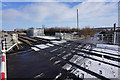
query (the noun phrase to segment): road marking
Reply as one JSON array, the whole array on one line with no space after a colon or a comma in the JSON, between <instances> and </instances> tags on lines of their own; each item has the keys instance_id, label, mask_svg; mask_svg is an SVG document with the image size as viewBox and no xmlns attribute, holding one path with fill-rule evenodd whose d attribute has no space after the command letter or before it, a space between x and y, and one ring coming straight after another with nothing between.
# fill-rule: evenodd
<instances>
[{"instance_id":1,"label":"road marking","mask_svg":"<svg viewBox=\"0 0 120 80\"><path fill-rule=\"evenodd\" d=\"M57 80L60 76L61 78L62 73L59 73L55 78L54 80Z\"/></svg>"},{"instance_id":2,"label":"road marking","mask_svg":"<svg viewBox=\"0 0 120 80\"><path fill-rule=\"evenodd\" d=\"M57 61L55 61L54 64L57 64L62 61L59 60Z\"/></svg>"},{"instance_id":3,"label":"road marking","mask_svg":"<svg viewBox=\"0 0 120 80\"><path fill-rule=\"evenodd\" d=\"M49 59L52 60L56 57L52 57L52 58Z\"/></svg>"},{"instance_id":4,"label":"road marking","mask_svg":"<svg viewBox=\"0 0 120 80\"><path fill-rule=\"evenodd\" d=\"M61 52L63 53L67 52L65 51Z\"/></svg>"},{"instance_id":5,"label":"road marking","mask_svg":"<svg viewBox=\"0 0 120 80\"><path fill-rule=\"evenodd\" d=\"M38 75L33 78L38 78L44 76L44 73L42 73Z\"/></svg>"},{"instance_id":6,"label":"road marking","mask_svg":"<svg viewBox=\"0 0 120 80\"><path fill-rule=\"evenodd\" d=\"M59 50L57 49L59 48L55 49L49 52L53 52L57 50Z\"/></svg>"}]
</instances>

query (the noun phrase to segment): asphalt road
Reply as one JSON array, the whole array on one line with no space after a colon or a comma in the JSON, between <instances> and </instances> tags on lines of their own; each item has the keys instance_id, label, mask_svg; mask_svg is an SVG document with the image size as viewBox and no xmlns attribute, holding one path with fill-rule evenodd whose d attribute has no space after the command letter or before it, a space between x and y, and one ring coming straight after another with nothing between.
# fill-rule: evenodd
<instances>
[{"instance_id":1,"label":"asphalt road","mask_svg":"<svg viewBox=\"0 0 120 80\"><path fill-rule=\"evenodd\" d=\"M59 68L56 67L52 65L52 63L48 60L46 60L48 59L44 57L46 56L40 55L42 54L36 52L32 50L33 51L29 51L22 53L13 55L9 55L7 56L8 66L7 65L8 69L8 78L33 78L38 75L42 73L44 73L44 75L47 75L47 78L54 78L55 76L55 75L59 73ZM49 72L51 73L52 74L49 74ZM50 72L51 71L52 71L52 73ZM56 74L54 74L55 72Z\"/></svg>"},{"instance_id":2,"label":"asphalt road","mask_svg":"<svg viewBox=\"0 0 120 80\"><path fill-rule=\"evenodd\" d=\"M28 49L23 50L18 53L19 52L13 52L15 53L9 54L7 56L7 63L8 61L7 66L8 64L7 69L8 78L34 78L39 75L41 74L43 75L38 78L55 78L58 74L62 73L63 77L62 78L69 76L67 75L71 76L71 74L69 74L60 67L62 66L58 66L54 65L54 61L53 61L48 60L53 56L48 55L50 54L45 54L45 51L41 50L40 52L35 52L35 51L28 48ZM50 52L53 49L57 48L57 46L53 46L55 47L51 47ZM27 52L24 52L25 51Z\"/></svg>"}]
</instances>

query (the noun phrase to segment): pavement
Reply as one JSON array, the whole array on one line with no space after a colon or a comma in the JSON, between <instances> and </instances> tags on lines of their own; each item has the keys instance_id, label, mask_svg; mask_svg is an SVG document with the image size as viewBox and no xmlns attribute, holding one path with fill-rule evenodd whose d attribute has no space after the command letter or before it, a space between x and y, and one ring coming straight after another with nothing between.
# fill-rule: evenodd
<instances>
[{"instance_id":1,"label":"pavement","mask_svg":"<svg viewBox=\"0 0 120 80\"><path fill-rule=\"evenodd\" d=\"M50 78L56 75L53 75L55 72L56 74L59 73L59 68L58 68L54 66L51 65L53 64L44 57L45 56L40 55L40 53L38 53L32 50L32 51L25 52L20 54L11 55L7 55L8 59L7 57L8 65L8 78L33 78L38 75L42 73L44 73L45 76L46 74L48 78ZM52 74L49 74L49 71L51 71L54 73Z\"/></svg>"}]
</instances>

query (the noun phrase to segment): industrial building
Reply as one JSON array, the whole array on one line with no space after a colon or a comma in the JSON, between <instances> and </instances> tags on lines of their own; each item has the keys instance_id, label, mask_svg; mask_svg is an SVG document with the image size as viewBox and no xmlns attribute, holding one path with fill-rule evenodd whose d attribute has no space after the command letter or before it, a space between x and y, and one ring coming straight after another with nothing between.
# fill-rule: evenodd
<instances>
[{"instance_id":1,"label":"industrial building","mask_svg":"<svg viewBox=\"0 0 120 80\"><path fill-rule=\"evenodd\" d=\"M55 33L55 36L58 38L62 39L69 40L73 39L73 34L69 33Z\"/></svg>"},{"instance_id":2,"label":"industrial building","mask_svg":"<svg viewBox=\"0 0 120 80\"><path fill-rule=\"evenodd\" d=\"M44 36L45 34L44 33L44 29L42 28L31 28L27 30L27 35L30 36Z\"/></svg>"}]
</instances>

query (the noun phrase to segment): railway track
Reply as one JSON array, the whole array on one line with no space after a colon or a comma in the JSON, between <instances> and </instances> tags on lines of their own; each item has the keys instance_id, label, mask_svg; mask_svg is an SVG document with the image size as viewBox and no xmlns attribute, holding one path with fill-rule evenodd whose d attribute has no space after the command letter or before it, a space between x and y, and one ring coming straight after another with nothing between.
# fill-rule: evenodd
<instances>
[{"instance_id":1,"label":"railway track","mask_svg":"<svg viewBox=\"0 0 120 80\"><path fill-rule=\"evenodd\" d=\"M96 50L92 50L92 44L90 45L91 46L90 49L87 49L83 47L86 46L86 44L82 44L82 43L74 43L74 42L70 42L71 43L71 45L68 45L66 44L67 45L63 44L63 45L57 45L57 46L66 47L77 51L79 51L90 55L94 55L100 57L104 56L104 58L110 59L110 60L114 60L114 61L120 62L120 58L119 57L120 57L120 55L112 54L111 53L102 52L102 51L96 51ZM27 40L29 40L31 42L37 43L41 41L45 42L45 43L50 43L50 44L53 44L52 42L50 42L50 40L44 39L43 40L41 38L40 39L36 37L35 38L32 37L27 38ZM104 54L99 54L95 52L99 52ZM36 42L34 41L34 39L39 40ZM79 49L75 49L78 48L78 46L80 46L81 45L81 47L79 47ZM25 37L21 37L21 38L26 39ZM112 57L108 55L112 55ZM116 57L113 57L113 56L116 56ZM93 53L92 51L94 51ZM116 57L118 57L117 59ZM86 51L86 50L88 50ZM105 55L105 54L107 54ZM31 38L32 38L32 39ZM43 41L44 40L44 41ZM69 43L68 43L69 44ZM73 43L73 44L72 43ZM55 44L54 44L55 45ZM77 47L76 47L77 46Z\"/></svg>"},{"instance_id":2,"label":"railway track","mask_svg":"<svg viewBox=\"0 0 120 80\"><path fill-rule=\"evenodd\" d=\"M71 65L74 65L76 67L98 78L100 78L100 79L106 79L107 80L107 78L103 76L100 75L92 71L86 69L80 66L70 62L69 59L71 59L71 57L67 60L67 59L65 60L61 57L59 55L61 54L53 54L53 52L46 53L45 51L44 53L49 54L51 57L56 57L57 59L62 60L63 62L71 64ZM82 56L83 58L85 58L85 59L88 58L88 59L96 60L96 59L90 57L88 56L81 55L74 52L75 53L71 52L73 55L79 55L79 56ZM23 37L20 37L20 38L23 38L23 42L29 43L28 42L24 41L24 39L26 39L32 43L32 42L35 43L34 39L32 38L32 39L26 38L24 37L24 38ZM98 61L106 64L111 65L116 67L119 67L120 68L119 66L113 64L107 63L108 62L100 61L100 60L97 60ZM63 45L56 45L56 46L64 47L64 48L68 48L71 49L72 47L67 47ZM46 40L46 44L48 42L51 43L49 40L44 39L44 42ZM37 41L43 41L42 39L34 38L37 39ZM81 52L84 52L87 53L86 51L81 51ZM28 44L29 46L34 46L34 45L30 45ZM82 46L81 48L84 47ZM80 51L79 49L78 51ZM54 53L56 53L55 51ZM37 48L39 48L37 47ZM90 54L88 53L88 54ZM54 58L54 59L56 59ZM75 50L75 49L74 49ZM57 51L57 50L56 50ZM50 53L50 54L49 54ZM93 54L93 53L92 53ZM116 60L115 61L116 61Z\"/></svg>"}]
</instances>

